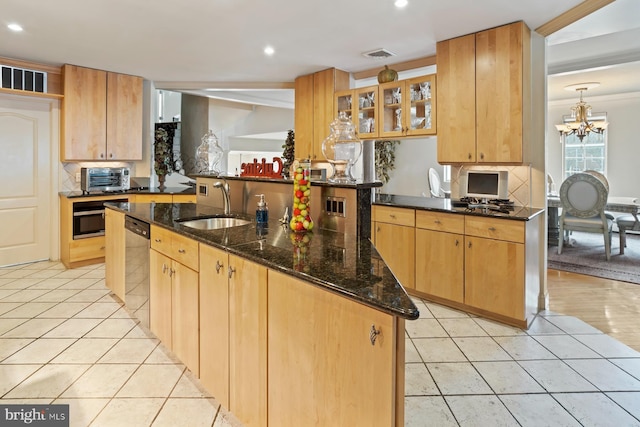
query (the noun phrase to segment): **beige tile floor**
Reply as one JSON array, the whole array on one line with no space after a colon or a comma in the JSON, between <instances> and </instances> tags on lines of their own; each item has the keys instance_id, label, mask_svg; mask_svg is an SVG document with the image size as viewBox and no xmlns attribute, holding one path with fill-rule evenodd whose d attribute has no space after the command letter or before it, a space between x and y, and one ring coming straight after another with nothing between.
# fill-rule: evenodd
<instances>
[{"instance_id":1,"label":"beige tile floor","mask_svg":"<svg viewBox=\"0 0 640 427\"><path fill-rule=\"evenodd\" d=\"M66 271L59 263L43 262L0 269L0 403L66 403L70 404L71 426L240 426L239 422L202 389L197 379L114 299L104 285L104 264ZM640 426L640 353L611 338L576 318L543 311L528 331L506 326L415 298L421 313L420 319L406 323L406 371L405 426Z\"/></svg>"}]
</instances>

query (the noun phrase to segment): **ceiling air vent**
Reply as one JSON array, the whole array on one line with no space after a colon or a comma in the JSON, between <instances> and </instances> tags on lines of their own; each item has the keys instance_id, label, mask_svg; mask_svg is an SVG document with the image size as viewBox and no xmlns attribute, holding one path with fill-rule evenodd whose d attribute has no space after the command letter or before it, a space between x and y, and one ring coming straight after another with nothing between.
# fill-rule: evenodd
<instances>
[{"instance_id":1,"label":"ceiling air vent","mask_svg":"<svg viewBox=\"0 0 640 427\"><path fill-rule=\"evenodd\" d=\"M382 49L377 49L372 51L363 53L363 56L370 58L379 59L387 58L393 56L395 56L395 54L385 49L381 48Z\"/></svg>"}]
</instances>

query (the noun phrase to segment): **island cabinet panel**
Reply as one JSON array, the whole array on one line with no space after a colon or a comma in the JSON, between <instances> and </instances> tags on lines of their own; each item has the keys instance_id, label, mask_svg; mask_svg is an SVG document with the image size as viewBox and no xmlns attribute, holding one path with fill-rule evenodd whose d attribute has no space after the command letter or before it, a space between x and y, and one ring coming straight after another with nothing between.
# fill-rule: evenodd
<instances>
[{"instance_id":1,"label":"island cabinet panel","mask_svg":"<svg viewBox=\"0 0 640 427\"><path fill-rule=\"evenodd\" d=\"M404 364L404 353L396 354L396 341L405 337L397 335L396 319L392 316L337 295L285 274L269 270L268 317L268 331L269 341L268 356L269 426L285 427L342 425L347 426L396 426L396 374L396 363ZM379 332L373 344L370 338L372 329Z\"/></svg>"},{"instance_id":2,"label":"island cabinet panel","mask_svg":"<svg viewBox=\"0 0 640 427\"><path fill-rule=\"evenodd\" d=\"M200 243L200 275L199 279L200 293L200 380L204 386L217 401L224 407L229 409L229 303L228 255L225 251Z\"/></svg>"},{"instance_id":3,"label":"island cabinet panel","mask_svg":"<svg viewBox=\"0 0 640 427\"><path fill-rule=\"evenodd\" d=\"M267 426L267 271L265 267L234 255L229 255L229 327L229 408L244 425L251 426ZM294 339L291 345L295 345Z\"/></svg>"},{"instance_id":4,"label":"island cabinet panel","mask_svg":"<svg viewBox=\"0 0 640 427\"><path fill-rule=\"evenodd\" d=\"M117 297L124 301L125 297L125 219L125 215L121 212L110 209L105 209L105 284Z\"/></svg>"},{"instance_id":5,"label":"island cabinet panel","mask_svg":"<svg viewBox=\"0 0 640 427\"><path fill-rule=\"evenodd\" d=\"M165 345L175 353L197 377L199 373L199 274L199 257L198 242L160 227L151 225L150 272L150 329Z\"/></svg>"}]
</instances>

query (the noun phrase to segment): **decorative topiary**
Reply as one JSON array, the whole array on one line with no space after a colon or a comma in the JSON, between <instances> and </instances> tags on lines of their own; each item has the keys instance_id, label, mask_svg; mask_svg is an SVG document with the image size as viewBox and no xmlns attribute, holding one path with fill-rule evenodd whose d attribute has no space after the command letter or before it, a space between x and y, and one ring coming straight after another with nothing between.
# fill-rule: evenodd
<instances>
[{"instance_id":1,"label":"decorative topiary","mask_svg":"<svg viewBox=\"0 0 640 427\"><path fill-rule=\"evenodd\" d=\"M390 173L395 167L395 151L396 145L400 144L401 141L397 140L375 140L375 165L377 178L385 185L390 179Z\"/></svg>"},{"instance_id":2,"label":"decorative topiary","mask_svg":"<svg viewBox=\"0 0 640 427\"><path fill-rule=\"evenodd\" d=\"M295 138L293 130L289 130L286 141L282 146L283 150L282 159L283 157L283 167L282 174L283 178L289 177L290 168L294 160L294 152Z\"/></svg>"},{"instance_id":3,"label":"decorative topiary","mask_svg":"<svg viewBox=\"0 0 640 427\"><path fill-rule=\"evenodd\" d=\"M167 131L161 127L157 127L155 132L154 151L154 169L161 185L163 185L167 174L172 174L173 158L172 146L169 142L169 136Z\"/></svg>"}]
</instances>

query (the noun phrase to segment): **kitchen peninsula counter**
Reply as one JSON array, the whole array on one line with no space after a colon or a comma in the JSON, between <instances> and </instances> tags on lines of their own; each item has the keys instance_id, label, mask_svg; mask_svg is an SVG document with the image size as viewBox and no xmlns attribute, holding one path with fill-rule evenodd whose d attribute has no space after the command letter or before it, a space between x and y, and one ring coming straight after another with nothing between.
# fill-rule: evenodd
<instances>
[{"instance_id":1,"label":"kitchen peninsula counter","mask_svg":"<svg viewBox=\"0 0 640 427\"><path fill-rule=\"evenodd\" d=\"M368 239L358 239L354 236L333 231L317 229L296 241L296 234L280 224L277 219L271 218L268 228L257 229L253 216L238 215L252 221L250 225L214 230L200 230L185 226L175 220L223 214L221 209L194 204L144 203L107 203L106 206L143 221L148 222L208 245L224 249L231 253L261 264L267 267L307 281L338 294L392 315L407 319L417 319L419 315L418 309L387 267L375 248ZM296 256L297 252L305 252L300 257ZM296 244L303 251L296 251Z\"/></svg>"}]
</instances>

